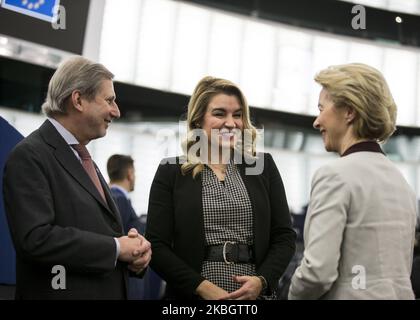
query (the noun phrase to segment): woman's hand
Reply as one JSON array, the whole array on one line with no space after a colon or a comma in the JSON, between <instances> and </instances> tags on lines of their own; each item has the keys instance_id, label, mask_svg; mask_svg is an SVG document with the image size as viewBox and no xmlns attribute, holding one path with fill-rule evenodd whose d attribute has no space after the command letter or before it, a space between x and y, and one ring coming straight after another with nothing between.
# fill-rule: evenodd
<instances>
[{"instance_id":1,"label":"woman's hand","mask_svg":"<svg viewBox=\"0 0 420 320\"><path fill-rule=\"evenodd\" d=\"M221 299L226 300L255 300L260 294L262 290L262 284L260 279L256 276L234 276L234 281L242 284L241 288L221 298Z\"/></svg>"},{"instance_id":2,"label":"woman's hand","mask_svg":"<svg viewBox=\"0 0 420 320\"><path fill-rule=\"evenodd\" d=\"M228 295L228 292L209 281L207 280L202 281L198 287L197 286L196 292L199 296L206 300L219 300L223 297Z\"/></svg>"}]
</instances>

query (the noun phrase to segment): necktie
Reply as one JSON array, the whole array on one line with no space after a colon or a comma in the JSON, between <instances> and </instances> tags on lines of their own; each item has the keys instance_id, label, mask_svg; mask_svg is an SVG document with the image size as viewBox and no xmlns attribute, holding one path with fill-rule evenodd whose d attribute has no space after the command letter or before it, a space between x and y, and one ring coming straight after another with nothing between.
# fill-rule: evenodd
<instances>
[{"instance_id":1,"label":"necktie","mask_svg":"<svg viewBox=\"0 0 420 320\"><path fill-rule=\"evenodd\" d=\"M106 203L106 200L104 192L97 173L93 164L93 162L89 153L89 152L85 146L80 144L75 144L71 145L76 151L81 159L82 165L89 176L96 187L98 191Z\"/></svg>"}]
</instances>

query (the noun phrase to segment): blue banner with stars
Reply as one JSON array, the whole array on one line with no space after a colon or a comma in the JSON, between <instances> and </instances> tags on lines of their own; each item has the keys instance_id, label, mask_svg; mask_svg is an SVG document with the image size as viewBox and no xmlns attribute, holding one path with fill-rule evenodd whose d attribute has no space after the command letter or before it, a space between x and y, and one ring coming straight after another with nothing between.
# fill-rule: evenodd
<instances>
[{"instance_id":1,"label":"blue banner with stars","mask_svg":"<svg viewBox=\"0 0 420 320\"><path fill-rule=\"evenodd\" d=\"M0 0L3 8L7 9L37 18L43 20L50 22L55 22L58 5L59 7L59 0Z\"/></svg>"}]
</instances>

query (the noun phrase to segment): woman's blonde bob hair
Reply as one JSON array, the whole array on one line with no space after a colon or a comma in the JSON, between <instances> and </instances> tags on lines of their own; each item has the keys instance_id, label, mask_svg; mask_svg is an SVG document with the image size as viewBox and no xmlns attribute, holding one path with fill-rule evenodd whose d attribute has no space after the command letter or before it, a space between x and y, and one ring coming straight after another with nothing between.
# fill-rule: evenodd
<instances>
[{"instance_id":1,"label":"woman's blonde bob hair","mask_svg":"<svg viewBox=\"0 0 420 320\"><path fill-rule=\"evenodd\" d=\"M319 72L315 77L315 81L321 85L329 94L336 108L348 107L355 110L356 116L353 125L355 137L361 139L369 139L381 142L385 141L392 135L395 130L397 108L386 81L380 71L370 66L359 63L347 64L332 66Z\"/></svg>"},{"instance_id":2,"label":"woman's blonde bob hair","mask_svg":"<svg viewBox=\"0 0 420 320\"><path fill-rule=\"evenodd\" d=\"M207 76L200 80L195 88L188 104L187 125L187 139L183 143L184 152L186 156L186 161L181 165L181 170L184 175L192 171L193 178L204 169L204 164L200 157L194 154L190 154L189 150L196 142L196 138L191 134L192 130L201 129L203 122L209 104L214 96L221 94L225 94L231 96L236 96L241 107L242 114L243 130L251 130L252 142L249 146L245 143L243 143L244 139L240 139L238 148L242 151L245 156L255 157L255 141L257 133L255 127L251 124L249 108L245 97L239 88L233 82L224 79Z\"/></svg>"}]
</instances>

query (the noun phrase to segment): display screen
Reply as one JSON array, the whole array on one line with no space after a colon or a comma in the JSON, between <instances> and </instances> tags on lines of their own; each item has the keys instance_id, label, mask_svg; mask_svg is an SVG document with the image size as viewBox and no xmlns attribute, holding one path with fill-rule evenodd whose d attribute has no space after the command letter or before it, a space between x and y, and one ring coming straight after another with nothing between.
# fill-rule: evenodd
<instances>
[{"instance_id":1,"label":"display screen","mask_svg":"<svg viewBox=\"0 0 420 320\"><path fill-rule=\"evenodd\" d=\"M59 10L59 0L3 0L0 7L7 9L23 14L39 19L44 20L50 22L57 20L57 14Z\"/></svg>"},{"instance_id":2,"label":"display screen","mask_svg":"<svg viewBox=\"0 0 420 320\"><path fill-rule=\"evenodd\" d=\"M3 35L36 43L57 49L77 54L82 54L90 0L0 0L1 4L0 9L0 35Z\"/></svg>"}]
</instances>

